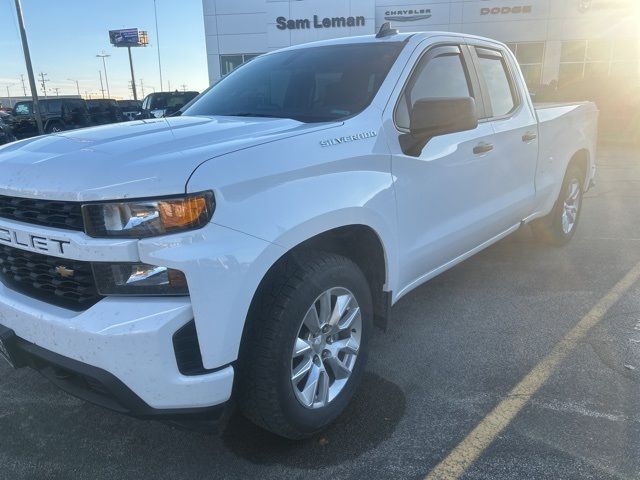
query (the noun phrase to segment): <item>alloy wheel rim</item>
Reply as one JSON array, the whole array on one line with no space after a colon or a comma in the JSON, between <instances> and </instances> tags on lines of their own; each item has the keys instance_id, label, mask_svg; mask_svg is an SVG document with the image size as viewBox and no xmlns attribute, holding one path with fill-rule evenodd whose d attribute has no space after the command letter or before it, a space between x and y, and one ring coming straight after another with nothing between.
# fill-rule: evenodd
<instances>
[{"instance_id":1,"label":"alloy wheel rim","mask_svg":"<svg viewBox=\"0 0 640 480\"><path fill-rule=\"evenodd\" d=\"M312 409L321 408L333 401L346 386L356 364L362 333L362 322L361 311L355 296L347 288L335 287L322 292L307 310L298 331L291 356L291 382L296 398L304 407Z\"/></svg>"},{"instance_id":2,"label":"alloy wheel rim","mask_svg":"<svg viewBox=\"0 0 640 480\"><path fill-rule=\"evenodd\" d=\"M577 220L579 207L580 207L580 184L577 179L573 179L569 184L567 188L567 195L563 205L562 220L562 229L565 234L569 234L574 228Z\"/></svg>"}]
</instances>

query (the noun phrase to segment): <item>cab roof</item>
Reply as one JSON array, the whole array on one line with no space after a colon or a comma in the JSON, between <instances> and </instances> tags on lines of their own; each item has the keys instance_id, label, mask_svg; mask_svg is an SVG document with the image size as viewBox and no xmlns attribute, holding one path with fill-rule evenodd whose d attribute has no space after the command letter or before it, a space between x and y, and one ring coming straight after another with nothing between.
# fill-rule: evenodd
<instances>
[{"instance_id":1,"label":"cab roof","mask_svg":"<svg viewBox=\"0 0 640 480\"><path fill-rule=\"evenodd\" d=\"M376 34L337 38L306 43L292 46L284 48L278 51L294 50L304 48L321 46L354 44L363 43L395 43L393 42L417 43L423 40L431 37L442 36L455 37L463 39L475 39L498 44L502 43L493 39L467 34L457 32L445 31L424 31L420 32L401 32L387 35L381 38L376 38Z\"/></svg>"}]
</instances>

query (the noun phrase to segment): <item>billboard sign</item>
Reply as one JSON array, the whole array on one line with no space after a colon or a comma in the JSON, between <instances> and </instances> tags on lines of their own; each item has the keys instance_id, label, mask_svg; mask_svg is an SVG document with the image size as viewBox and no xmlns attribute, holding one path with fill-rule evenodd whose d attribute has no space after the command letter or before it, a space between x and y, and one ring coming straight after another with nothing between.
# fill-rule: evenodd
<instances>
[{"instance_id":1,"label":"billboard sign","mask_svg":"<svg viewBox=\"0 0 640 480\"><path fill-rule=\"evenodd\" d=\"M117 47L127 47L138 46L140 45L138 29L134 27L133 29L109 30L109 36L111 44Z\"/></svg>"}]
</instances>

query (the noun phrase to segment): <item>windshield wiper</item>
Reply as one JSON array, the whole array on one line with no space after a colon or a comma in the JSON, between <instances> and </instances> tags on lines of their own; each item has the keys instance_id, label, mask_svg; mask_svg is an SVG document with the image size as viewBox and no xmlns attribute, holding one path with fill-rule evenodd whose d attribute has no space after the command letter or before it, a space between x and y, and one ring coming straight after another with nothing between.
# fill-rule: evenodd
<instances>
[{"instance_id":1,"label":"windshield wiper","mask_svg":"<svg viewBox=\"0 0 640 480\"><path fill-rule=\"evenodd\" d=\"M263 113L251 112L240 112L238 113L230 113L220 114L223 116L228 116L247 117L270 118L280 118L295 119L289 116Z\"/></svg>"}]
</instances>

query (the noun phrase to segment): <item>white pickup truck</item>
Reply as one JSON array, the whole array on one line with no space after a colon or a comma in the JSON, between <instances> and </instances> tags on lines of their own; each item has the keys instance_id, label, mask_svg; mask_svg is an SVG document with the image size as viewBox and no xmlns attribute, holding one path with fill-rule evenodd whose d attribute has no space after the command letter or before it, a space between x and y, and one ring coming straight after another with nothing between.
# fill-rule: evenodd
<instances>
[{"instance_id":1,"label":"white pickup truck","mask_svg":"<svg viewBox=\"0 0 640 480\"><path fill-rule=\"evenodd\" d=\"M378 35L324 41L271 52L247 63L210 88L175 116L58 133L17 142L0 148L0 351L15 367L32 366L71 394L117 411L144 418L215 418L232 403L257 424L287 438L303 438L321 430L343 412L363 375L373 325L385 326L391 305L414 288L529 223L543 240L558 245L569 242L577 227L583 194L593 181L598 110L590 103L534 107L513 54L500 42L466 35L433 32L400 34L385 28Z\"/></svg>"}]
</instances>

